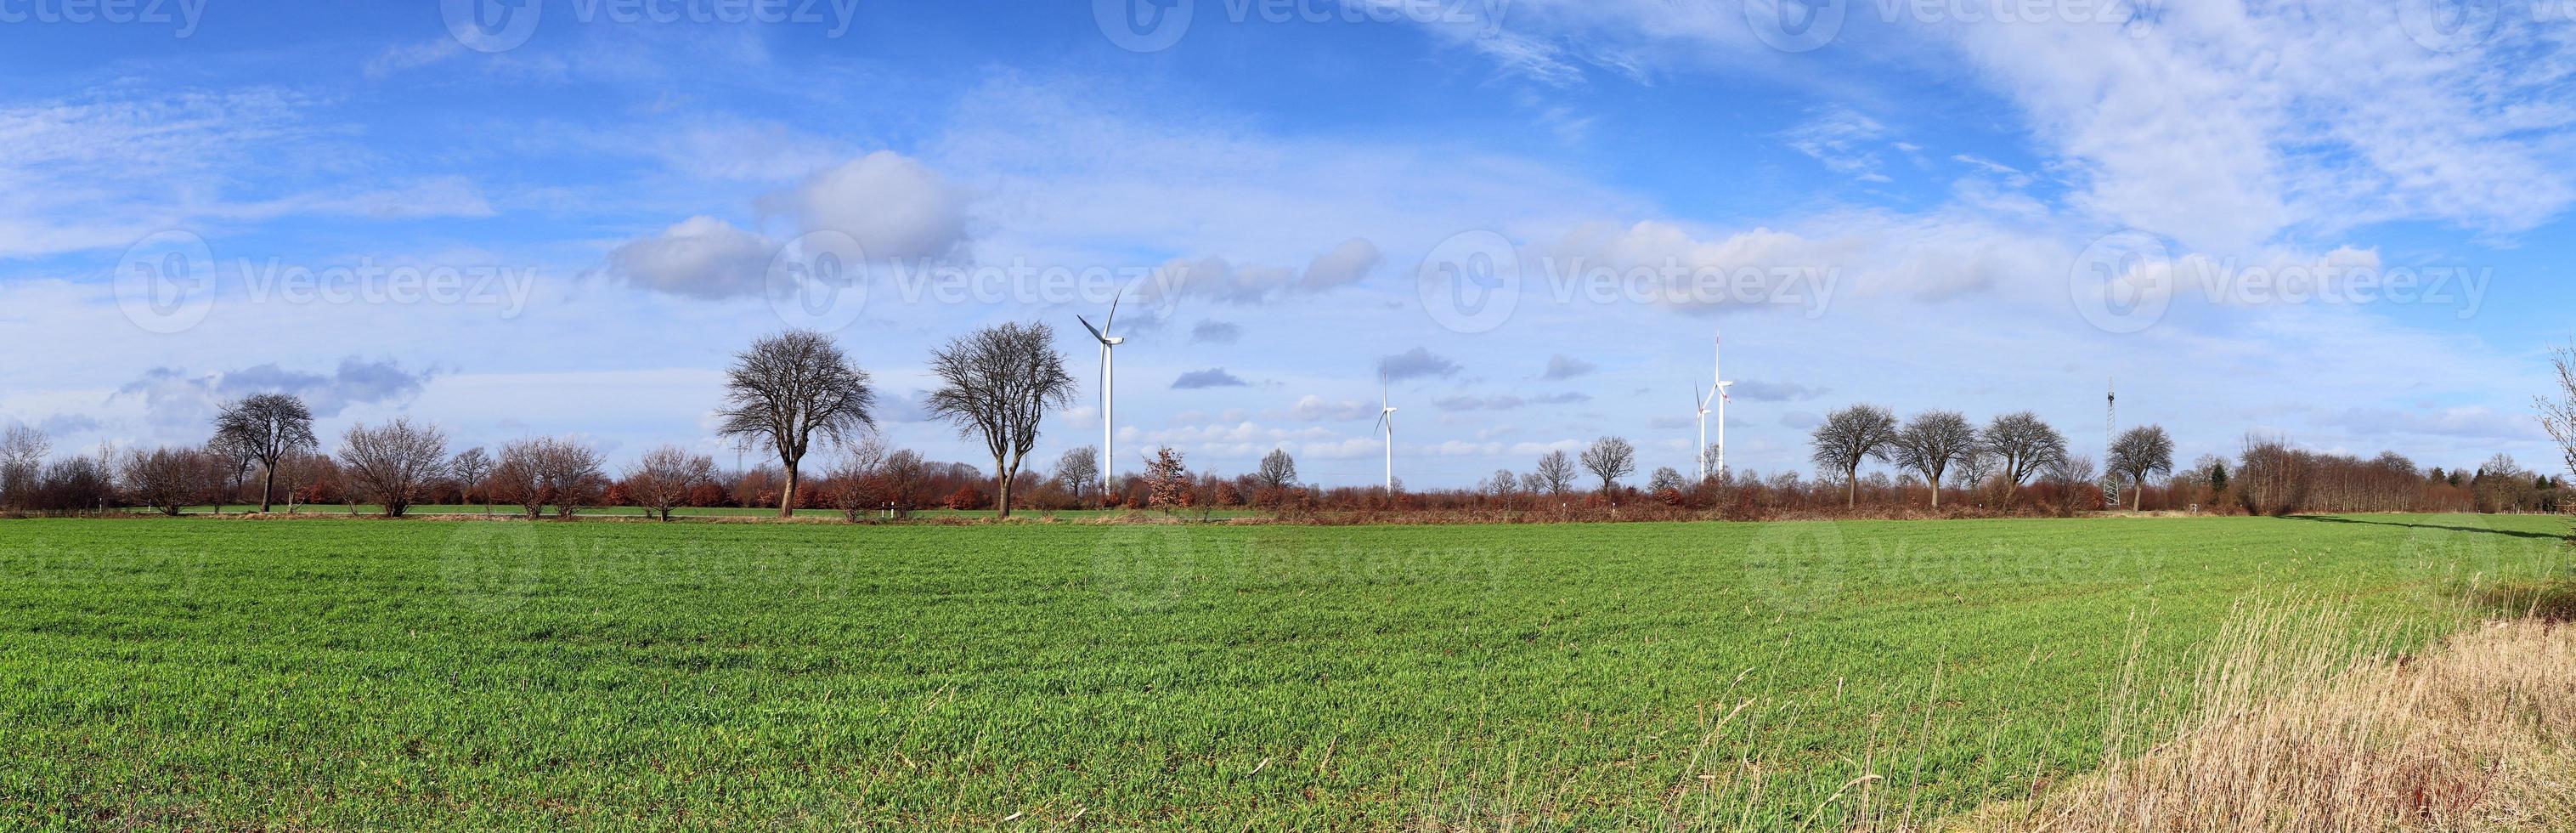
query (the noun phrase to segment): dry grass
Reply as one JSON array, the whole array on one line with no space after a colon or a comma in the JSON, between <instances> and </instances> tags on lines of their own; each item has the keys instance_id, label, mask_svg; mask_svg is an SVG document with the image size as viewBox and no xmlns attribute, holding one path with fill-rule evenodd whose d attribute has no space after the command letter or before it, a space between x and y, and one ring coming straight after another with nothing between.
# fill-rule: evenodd
<instances>
[{"instance_id":1,"label":"dry grass","mask_svg":"<svg viewBox=\"0 0 2576 833\"><path fill-rule=\"evenodd\" d=\"M2007 831L2499 831L2576 829L2576 628L2538 617L2492 622L2442 640L2419 655L2357 654L2348 647L2349 618L2282 607L2249 611L2218 645L2205 669L2186 689L2192 700L2178 726L2163 732L2114 721L2102 768L2035 800L1987 808L1941 829ZM2132 680L2127 714L2147 714L2159 694ZM2142 734L2170 740L2141 750L2130 739Z\"/></svg>"}]
</instances>

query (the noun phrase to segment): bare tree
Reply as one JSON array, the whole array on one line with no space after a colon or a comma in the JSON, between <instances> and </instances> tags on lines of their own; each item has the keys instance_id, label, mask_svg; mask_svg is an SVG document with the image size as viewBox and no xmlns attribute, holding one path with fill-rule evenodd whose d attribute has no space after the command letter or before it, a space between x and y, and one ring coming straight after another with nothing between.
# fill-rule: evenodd
<instances>
[{"instance_id":1,"label":"bare tree","mask_svg":"<svg viewBox=\"0 0 2576 833\"><path fill-rule=\"evenodd\" d=\"M996 518L1010 517L1012 485L1028 452L1036 446L1045 414L1071 406L1076 384L1054 346L1052 329L1044 324L1023 325L1013 322L981 329L953 340L932 355L931 371L943 384L929 395L927 411L954 424L962 437L980 438L996 464Z\"/></svg>"},{"instance_id":2,"label":"bare tree","mask_svg":"<svg viewBox=\"0 0 2576 833\"><path fill-rule=\"evenodd\" d=\"M2576 474L2576 345L2562 345L2552 349L2551 358L2556 375L2556 388L2552 396L2535 397L2534 402L2539 421L2561 451L2563 464L2569 473Z\"/></svg>"},{"instance_id":3,"label":"bare tree","mask_svg":"<svg viewBox=\"0 0 2576 833\"><path fill-rule=\"evenodd\" d=\"M1920 414L1910 420L1896 436L1894 444L1894 460L1901 468L1922 474L1931 493L1931 506L1937 510L1945 471L1953 464L1970 455L1976 447L1976 432L1964 416L1955 411L1935 410Z\"/></svg>"},{"instance_id":4,"label":"bare tree","mask_svg":"<svg viewBox=\"0 0 2576 833\"><path fill-rule=\"evenodd\" d=\"M711 456L690 454L677 446L665 445L647 452L624 471L624 482L628 496L663 522L670 522L674 508L686 503L689 491L700 482L712 482L715 476L715 467Z\"/></svg>"},{"instance_id":5,"label":"bare tree","mask_svg":"<svg viewBox=\"0 0 2576 833\"><path fill-rule=\"evenodd\" d=\"M1648 491L1659 496L1668 492L1678 494L1686 483L1676 468L1665 466L1656 469L1650 477Z\"/></svg>"},{"instance_id":6,"label":"bare tree","mask_svg":"<svg viewBox=\"0 0 2576 833\"><path fill-rule=\"evenodd\" d=\"M1510 469L1497 469L1485 485L1486 494L1498 500L1507 500L1515 496L1519 489L1520 480Z\"/></svg>"},{"instance_id":7,"label":"bare tree","mask_svg":"<svg viewBox=\"0 0 2576 833\"><path fill-rule=\"evenodd\" d=\"M1955 458L1950 478L1953 486L1972 493L1981 489L1994 475L1999 468L2001 458L1987 449L1981 443L1972 447Z\"/></svg>"},{"instance_id":8,"label":"bare tree","mask_svg":"<svg viewBox=\"0 0 2576 833\"><path fill-rule=\"evenodd\" d=\"M529 521L539 518L548 498L541 459L549 440L540 438L509 442L502 447L498 462L488 479L491 494L520 507Z\"/></svg>"},{"instance_id":9,"label":"bare tree","mask_svg":"<svg viewBox=\"0 0 2576 833\"><path fill-rule=\"evenodd\" d=\"M281 488L280 493L289 515L295 514L302 499L299 494L304 488L336 473L337 465L329 456L313 451L290 451L281 457L276 467Z\"/></svg>"},{"instance_id":10,"label":"bare tree","mask_svg":"<svg viewBox=\"0 0 2576 833\"><path fill-rule=\"evenodd\" d=\"M2132 484L2133 510L2141 508L2146 479L2152 475L2170 472L2173 468L2174 442L2161 426L2150 425L2133 428L2121 434L2113 443L2109 451L2107 465L2113 472L2126 476ZM2410 460L2400 464L2403 469L2411 471L2413 466Z\"/></svg>"},{"instance_id":11,"label":"bare tree","mask_svg":"<svg viewBox=\"0 0 2576 833\"><path fill-rule=\"evenodd\" d=\"M1615 497L1617 480L1635 472L1635 449L1627 440L1613 436L1606 436L1598 439L1582 453L1580 458L1583 468L1602 480L1602 493L1605 498Z\"/></svg>"},{"instance_id":12,"label":"bare tree","mask_svg":"<svg viewBox=\"0 0 2576 833\"><path fill-rule=\"evenodd\" d=\"M482 447L476 446L459 453L448 464L449 471L459 482L464 493L470 495L480 486L484 485L493 470L494 462ZM486 516L490 515L492 500L488 487L482 496Z\"/></svg>"},{"instance_id":13,"label":"bare tree","mask_svg":"<svg viewBox=\"0 0 2576 833\"><path fill-rule=\"evenodd\" d=\"M2307 452L2294 448L2284 437L2267 437L2250 433L2245 437L2239 465L2230 481L2235 484L2238 499L2249 513L2281 516L2297 511L2304 506L2311 483L2312 458Z\"/></svg>"},{"instance_id":14,"label":"bare tree","mask_svg":"<svg viewBox=\"0 0 2576 833\"><path fill-rule=\"evenodd\" d=\"M845 449L828 476L833 483L832 505L841 511L849 522L857 523L866 512L877 508L881 497L884 469L889 457L887 447L881 439L871 436Z\"/></svg>"},{"instance_id":15,"label":"bare tree","mask_svg":"<svg viewBox=\"0 0 2576 833\"><path fill-rule=\"evenodd\" d=\"M2063 455L2042 466L2041 479L2053 488L2055 499L2053 511L2062 516L2070 514L2076 509L2081 487L2095 480L2094 460L2084 455Z\"/></svg>"},{"instance_id":16,"label":"bare tree","mask_svg":"<svg viewBox=\"0 0 2576 833\"><path fill-rule=\"evenodd\" d=\"M1255 475L1256 481L1273 492L1284 490L1297 483L1298 474L1293 457L1283 448L1275 448L1262 458Z\"/></svg>"},{"instance_id":17,"label":"bare tree","mask_svg":"<svg viewBox=\"0 0 2576 833\"><path fill-rule=\"evenodd\" d=\"M238 438L218 434L207 443L205 451L217 464L225 489L213 499L215 515L220 515L224 505L240 494L250 466L256 462L250 449L240 444Z\"/></svg>"},{"instance_id":18,"label":"bare tree","mask_svg":"<svg viewBox=\"0 0 2576 833\"><path fill-rule=\"evenodd\" d=\"M1099 479L1098 449L1090 445L1067 450L1059 459L1056 465L1056 477L1064 482L1073 495L1077 506L1081 506L1081 499L1085 489Z\"/></svg>"},{"instance_id":19,"label":"bare tree","mask_svg":"<svg viewBox=\"0 0 2576 833\"><path fill-rule=\"evenodd\" d=\"M1552 496L1562 496L1571 490L1577 471L1571 456L1561 449L1548 451L1540 457L1532 474L1538 484L1528 490L1535 492L1544 492Z\"/></svg>"},{"instance_id":20,"label":"bare tree","mask_svg":"<svg viewBox=\"0 0 2576 833\"><path fill-rule=\"evenodd\" d=\"M780 517L793 516L800 465L816 433L835 444L844 444L863 429L872 428L875 396L867 373L855 367L837 345L820 332L791 330L760 339L738 356L728 375L726 402L717 414L723 419L719 432L742 443L763 445L776 453L785 471L785 488L780 497Z\"/></svg>"},{"instance_id":21,"label":"bare tree","mask_svg":"<svg viewBox=\"0 0 2576 833\"><path fill-rule=\"evenodd\" d=\"M582 509L599 504L606 481L602 456L598 450L589 444L568 438L548 438L540 440L535 460L543 488L560 519L570 520Z\"/></svg>"},{"instance_id":22,"label":"bare tree","mask_svg":"<svg viewBox=\"0 0 2576 833\"><path fill-rule=\"evenodd\" d=\"M277 462L290 450L313 450L319 444L312 430L313 416L304 402L292 395L271 393L255 395L224 406L215 420L216 434L227 447L238 449L265 468L260 512L265 513L272 509Z\"/></svg>"},{"instance_id":23,"label":"bare tree","mask_svg":"<svg viewBox=\"0 0 2576 833\"><path fill-rule=\"evenodd\" d=\"M1997 458L1996 473L2003 477L2009 488L2005 494L2006 505L2010 504L2019 487L2031 477L2067 456L2067 445L2063 436L2031 412L2024 411L1995 417L1980 436L1981 447Z\"/></svg>"},{"instance_id":24,"label":"bare tree","mask_svg":"<svg viewBox=\"0 0 2576 833\"><path fill-rule=\"evenodd\" d=\"M447 460L445 434L434 426L415 426L402 417L375 428L355 424L344 433L338 455L350 480L377 501L387 517L401 518L431 480L441 475Z\"/></svg>"},{"instance_id":25,"label":"bare tree","mask_svg":"<svg viewBox=\"0 0 2576 833\"><path fill-rule=\"evenodd\" d=\"M1890 449L1897 441L1897 420L1890 410L1873 405L1858 404L1832 412L1811 436L1811 458L1819 467L1841 474L1846 485L1847 507L1856 506L1857 470L1865 458L1888 461Z\"/></svg>"},{"instance_id":26,"label":"bare tree","mask_svg":"<svg viewBox=\"0 0 2576 833\"><path fill-rule=\"evenodd\" d=\"M183 509L210 490L209 485L216 473L204 452L188 448L160 448L147 453L140 449L129 451L122 473L129 497L168 516L178 516Z\"/></svg>"},{"instance_id":27,"label":"bare tree","mask_svg":"<svg viewBox=\"0 0 2576 833\"><path fill-rule=\"evenodd\" d=\"M45 459L50 454L50 442L45 432L39 428L13 423L0 436L0 504L12 509L24 509L32 507L35 488L39 481Z\"/></svg>"},{"instance_id":28,"label":"bare tree","mask_svg":"<svg viewBox=\"0 0 2576 833\"><path fill-rule=\"evenodd\" d=\"M928 502L924 492L932 473L930 468L917 452L906 449L892 452L887 456L880 475L885 485L885 497L901 515Z\"/></svg>"}]
</instances>

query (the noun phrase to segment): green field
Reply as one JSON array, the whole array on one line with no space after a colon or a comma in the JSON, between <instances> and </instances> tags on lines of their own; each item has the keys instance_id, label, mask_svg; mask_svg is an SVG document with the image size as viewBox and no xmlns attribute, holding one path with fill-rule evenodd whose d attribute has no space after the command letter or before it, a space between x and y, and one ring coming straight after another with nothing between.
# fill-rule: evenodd
<instances>
[{"instance_id":1,"label":"green field","mask_svg":"<svg viewBox=\"0 0 2576 833\"><path fill-rule=\"evenodd\" d=\"M1176 510L1166 515L1162 512L1100 509L1042 510L1015 505L1014 519L1092 519L1111 514L1179 519L1255 517L1264 514L1257 510L1238 508ZM418 516L444 516L449 515L515 517L522 514L521 508L513 505L423 505L410 506L407 513ZM674 518L774 518L778 514L774 508L710 507L682 507L674 510ZM382 506L374 504L299 504L293 508L294 516L341 517L353 514L369 516L381 514ZM957 510L936 508L913 510L909 516L915 519L967 518L982 519L994 517L993 510ZM640 507L592 507L577 511L579 517L622 518L651 518L657 516ZM247 514L258 511L257 504L228 504L221 507L206 505L184 507L182 515ZM797 518L839 519L845 516L836 509L798 509ZM156 509L135 508L126 510L129 514L158 514ZM283 503L271 506L274 513L285 514L289 509ZM544 512L550 519L555 511L550 506ZM866 517L875 518L876 512L869 512Z\"/></svg>"},{"instance_id":2,"label":"green field","mask_svg":"<svg viewBox=\"0 0 2576 833\"><path fill-rule=\"evenodd\" d=\"M2150 682L2187 677L2199 645L2247 598L2324 599L2409 639L2459 624L2450 601L2467 579L2564 575L2560 518L2359 515L2346 517L1382 527L1212 526L890 526L169 519L0 521L0 828L121 825L200 828L805 826L1239 829L1552 826L1842 830L1856 807L1906 802L1937 810L2014 797L2099 759L2105 704L2128 667Z\"/></svg>"}]
</instances>

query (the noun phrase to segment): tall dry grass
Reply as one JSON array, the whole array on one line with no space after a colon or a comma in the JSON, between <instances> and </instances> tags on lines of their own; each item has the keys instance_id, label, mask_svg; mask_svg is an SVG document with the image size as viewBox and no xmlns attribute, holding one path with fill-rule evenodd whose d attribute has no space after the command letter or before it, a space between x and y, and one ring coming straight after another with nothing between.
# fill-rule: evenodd
<instances>
[{"instance_id":1,"label":"tall dry grass","mask_svg":"<svg viewBox=\"0 0 2576 833\"><path fill-rule=\"evenodd\" d=\"M2075 833L2095 831L2373 831L2507 831L2576 829L2576 628L2538 616L2491 622L2441 640L2417 655L2356 652L2349 615L2285 607L2250 609L2228 631L2186 692L2192 700L2168 732L2114 720L2101 768L2033 800L1984 809L1938 829ZM2157 694L2144 681L2130 680L2123 714L2149 714ZM2141 749L2139 736L2166 738Z\"/></svg>"}]
</instances>

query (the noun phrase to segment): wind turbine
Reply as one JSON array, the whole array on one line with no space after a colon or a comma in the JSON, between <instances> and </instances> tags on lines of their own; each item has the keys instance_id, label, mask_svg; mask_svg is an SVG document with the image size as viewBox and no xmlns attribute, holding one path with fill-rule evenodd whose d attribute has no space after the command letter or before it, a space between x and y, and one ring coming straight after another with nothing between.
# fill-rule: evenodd
<instances>
[{"instance_id":1,"label":"wind turbine","mask_svg":"<svg viewBox=\"0 0 2576 833\"><path fill-rule=\"evenodd\" d=\"M1113 326L1119 298L1113 296L1113 303L1102 325L1097 328L1077 314L1077 318L1101 344L1101 396L1104 434L1100 461L1101 497L1105 507L1109 492L1108 487L1115 458L1113 453L1114 431L1114 348L1124 342L1124 338L1107 335L1104 331Z\"/></svg>"},{"instance_id":2,"label":"wind turbine","mask_svg":"<svg viewBox=\"0 0 2576 833\"><path fill-rule=\"evenodd\" d=\"M1708 479L1710 471L1708 453L1708 430L1707 417L1711 412L1708 405L1721 392L1719 388L1711 387L1705 395L1701 394L1694 382L1695 414L1698 420L1699 434L1698 452L1695 456L1700 479L1704 481Z\"/></svg>"},{"instance_id":3,"label":"wind turbine","mask_svg":"<svg viewBox=\"0 0 2576 833\"><path fill-rule=\"evenodd\" d=\"M1722 478L1726 473L1725 458L1725 405L1732 400L1726 390L1735 383L1722 379L1722 332L1713 336L1713 384L1710 397L1717 401L1718 429L1716 474ZM1706 405L1705 400L1702 405L1702 423L1703 427L1701 452L1704 480L1711 473L1706 470L1706 448L1705 421Z\"/></svg>"},{"instance_id":4,"label":"wind turbine","mask_svg":"<svg viewBox=\"0 0 2576 833\"><path fill-rule=\"evenodd\" d=\"M1394 494L1394 483L1392 471L1392 459L1393 437L1392 416L1398 409L1389 404L1386 388L1382 386L1381 408L1379 426L1384 431L1386 447L1386 489L1391 498Z\"/></svg>"}]
</instances>

